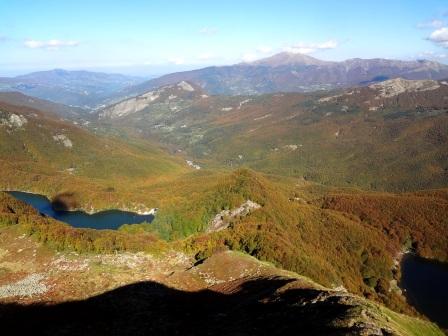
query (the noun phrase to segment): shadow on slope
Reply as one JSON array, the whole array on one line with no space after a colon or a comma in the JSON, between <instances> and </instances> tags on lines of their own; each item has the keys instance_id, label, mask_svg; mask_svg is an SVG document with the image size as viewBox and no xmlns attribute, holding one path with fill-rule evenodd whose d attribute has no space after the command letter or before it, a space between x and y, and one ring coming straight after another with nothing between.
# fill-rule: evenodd
<instances>
[{"instance_id":1,"label":"shadow on slope","mask_svg":"<svg viewBox=\"0 0 448 336\"><path fill-rule=\"evenodd\" d=\"M343 321L352 314L353 302L349 304L334 297L327 300L318 300L323 291L307 288L279 289L290 284L294 279L275 277L243 281L239 280L215 286L214 290L204 290L197 292L189 292L173 289L155 282L144 282L128 285L82 301L67 302L53 305L37 304L27 306L16 304L0 304L0 321L3 331L8 331L5 335L128 335L279 335L291 334L314 335L357 335L366 327L355 323L350 326Z\"/></svg>"}]
</instances>

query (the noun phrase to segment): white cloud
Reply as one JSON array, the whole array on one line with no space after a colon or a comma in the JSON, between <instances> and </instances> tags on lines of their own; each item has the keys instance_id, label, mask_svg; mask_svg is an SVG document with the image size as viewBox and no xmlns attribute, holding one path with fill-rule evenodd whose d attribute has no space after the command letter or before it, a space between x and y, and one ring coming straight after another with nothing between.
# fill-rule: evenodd
<instances>
[{"instance_id":1,"label":"white cloud","mask_svg":"<svg viewBox=\"0 0 448 336\"><path fill-rule=\"evenodd\" d=\"M185 59L182 57L173 57L168 59L168 62L176 65L181 65L185 63Z\"/></svg>"},{"instance_id":2,"label":"white cloud","mask_svg":"<svg viewBox=\"0 0 448 336\"><path fill-rule=\"evenodd\" d=\"M218 31L219 30L215 27L204 27L199 30L200 35L201 34L208 35L215 35Z\"/></svg>"},{"instance_id":3,"label":"white cloud","mask_svg":"<svg viewBox=\"0 0 448 336\"><path fill-rule=\"evenodd\" d=\"M35 49L40 48L52 50L56 50L61 48L64 47L74 47L79 45L79 41L65 40L67 41L62 40L58 40L54 39L45 41L41 40L35 40L29 39L24 42L24 45L29 48Z\"/></svg>"},{"instance_id":4,"label":"white cloud","mask_svg":"<svg viewBox=\"0 0 448 336\"><path fill-rule=\"evenodd\" d=\"M257 48L257 52L261 53L262 54L266 54L271 53L273 49L271 48L273 47L265 46L261 46Z\"/></svg>"},{"instance_id":5,"label":"white cloud","mask_svg":"<svg viewBox=\"0 0 448 336\"><path fill-rule=\"evenodd\" d=\"M216 58L214 54L209 52L205 52L205 53L200 54L197 56L198 60L203 61L208 61Z\"/></svg>"},{"instance_id":6,"label":"white cloud","mask_svg":"<svg viewBox=\"0 0 448 336\"><path fill-rule=\"evenodd\" d=\"M294 46L288 47L284 50L293 53L307 54L315 52L316 50L315 48L309 47L297 46L298 45Z\"/></svg>"},{"instance_id":7,"label":"white cloud","mask_svg":"<svg viewBox=\"0 0 448 336\"><path fill-rule=\"evenodd\" d=\"M255 53L246 53L242 55L241 60L244 62L252 62L258 59L259 57L259 55Z\"/></svg>"},{"instance_id":8,"label":"white cloud","mask_svg":"<svg viewBox=\"0 0 448 336\"><path fill-rule=\"evenodd\" d=\"M339 43L337 41L333 40L329 40L321 43L302 43L302 42L292 46L285 48L285 52L286 51L293 53L309 54L322 50L334 49L338 47Z\"/></svg>"},{"instance_id":9,"label":"white cloud","mask_svg":"<svg viewBox=\"0 0 448 336\"><path fill-rule=\"evenodd\" d=\"M442 47L447 48L448 48L448 27L443 27L441 28L436 30L432 32L428 38L428 40L429 40Z\"/></svg>"},{"instance_id":10,"label":"white cloud","mask_svg":"<svg viewBox=\"0 0 448 336\"><path fill-rule=\"evenodd\" d=\"M417 28L421 29L430 28L439 28L443 26L444 24L444 22L440 20L436 19L430 21L424 22L417 24Z\"/></svg>"},{"instance_id":11,"label":"white cloud","mask_svg":"<svg viewBox=\"0 0 448 336\"><path fill-rule=\"evenodd\" d=\"M269 46L263 45L261 45L254 49L250 50L248 50L241 55L240 60L245 63L249 63L264 57L266 57L275 52L275 49Z\"/></svg>"}]
</instances>

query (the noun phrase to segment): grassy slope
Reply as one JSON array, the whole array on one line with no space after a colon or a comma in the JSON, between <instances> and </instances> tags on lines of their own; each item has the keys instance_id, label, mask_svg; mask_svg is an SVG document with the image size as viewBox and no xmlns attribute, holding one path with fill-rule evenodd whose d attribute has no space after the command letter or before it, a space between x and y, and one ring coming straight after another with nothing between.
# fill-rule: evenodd
<instances>
[{"instance_id":1,"label":"grassy slope","mask_svg":"<svg viewBox=\"0 0 448 336\"><path fill-rule=\"evenodd\" d=\"M202 258L222 249L230 249L246 252L262 260L270 261L281 267L307 276L327 286L343 285L351 292L381 301L396 310L411 312L410 308L394 290L390 291L390 282L394 277L393 269L394 259L403 247L414 243L420 254L445 260L446 241L440 232L446 232L446 202L443 198L444 191L433 193L431 197L401 195L334 192L322 200L321 196L329 193L323 189L313 195L307 186L297 186L297 180L264 175L248 170L237 170L231 174L203 171L181 176L175 179L154 184L144 192L145 200L152 200L160 209L152 225L134 225L122 228L119 239L106 240L90 245L81 243L84 236L75 230L66 228L55 232L49 226L42 226L37 229L39 239L54 241L59 248L72 248L75 244L78 250L103 250L124 248L123 240L133 237L142 243L146 232L175 242L182 248ZM228 230L208 234L203 233L214 216L223 209L233 209L249 199L260 204L263 208L252 212L249 216L232 219ZM362 202L353 204L348 202L357 197L374 206L368 207ZM357 206L366 211L367 215L356 213ZM400 225L393 225L396 219L400 217ZM66 240L65 235L73 237L74 241ZM189 236L185 241L177 240ZM99 235L93 231L90 235ZM384 216L384 221L377 221ZM293 198L299 196L298 201Z\"/></svg>"},{"instance_id":2,"label":"grassy slope","mask_svg":"<svg viewBox=\"0 0 448 336\"><path fill-rule=\"evenodd\" d=\"M204 302L210 312L211 304L203 301L203 292L208 291L216 297L211 302L218 304L220 317L224 309L230 316L235 309L242 309L229 322L245 313L244 322L235 324L239 330L249 323L255 323L251 330L260 325L259 316L262 311L265 319L278 320L290 315L293 319L277 325L287 331L297 327L293 320L300 321L301 330L332 330L335 334L352 332L356 334L363 328L378 328L395 332L400 335L442 335L441 331L434 325L424 320L398 314L372 302L346 293L330 291L305 277L277 269L271 265L237 253L218 253L198 265L189 258L171 250L152 239L152 255L123 253L107 254L115 249L93 249L80 255L68 252L74 249L80 252L87 251L68 245L63 246L53 244L63 239L67 245L79 234L84 234L83 242L92 239L94 247L100 240L118 242L125 233L75 229L37 215L33 209L5 194L0 194L0 271L0 285L17 281L30 274L43 274L45 283L51 284L50 291L41 295L20 298L20 303L37 303L29 306L4 305L5 299L0 304L5 329L15 319L26 313L28 323L39 329L51 326L53 331L60 329L67 333L78 328L72 321L67 325L64 318L53 318L59 307L49 304L40 307L37 302L42 298L51 303L63 302L67 300L86 300L82 309L101 314L113 305L118 308L102 316L101 322L110 319L111 324L124 317L127 322L119 326L120 333L125 333L136 326L149 328L147 324L141 326L141 318L134 320L135 312L127 315L130 306L139 311L139 317L145 312L153 311L144 303L159 296L165 303L153 304L163 314L165 305L175 290L178 297L188 295L189 307L196 307L202 311ZM61 236L47 236L46 247L21 234L24 232L42 240L42 226L52 227L53 234L65 230ZM126 242L136 241L138 245L124 247L128 251L148 245L148 238L145 245L142 235L131 235L126 238ZM96 324L92 321L80 317L82 327ZM143 295L130 289L148 285ZM169 308L169 313L178 307L183 307L183 299ZM69 251L55 254L54 248L69 248ZM213 328L214 323L207 325L202 322L202 327ZM228 299L239 304L227 306ZM43 324L40 314L47 310ZM16 302L14 298L8 298L5 302ZM120 316L110 315L116 310ZM189 317L182 325L188 325ZM227 328L233 324L225 322ZM254 317L250 314L256 308ZM123 301L123 307L118 309ZM118 294L126 293L123 297ZM130 299L132 304L126 302Z\"/></svg>"},{"instance_id":3,"label":"grassy slope","mask_svg":"<svg viewBox=\"0 0 448 336\"><path fill-rule=\"evenodd\" d=\"M77 193L81 204L85 207L112 207L116 204L120 207L142 201L136 192L138 188L171 178L187 171L185 164L178 159L169 156L156 146L143 142L126 143L110 137L98 136L76 126L54 118L40 111L0 103L0 109L7 117L12 113L25 116L28 121L23 127L10 129L6 126L0 126L0 167L2 171L0 178L0 188L17 189L36 191L52 196L59 192L68 191ZM66 147L60 142L54 140L53 136L63 134L72 142L72 147Z\"/></svg>"}]
</instances>

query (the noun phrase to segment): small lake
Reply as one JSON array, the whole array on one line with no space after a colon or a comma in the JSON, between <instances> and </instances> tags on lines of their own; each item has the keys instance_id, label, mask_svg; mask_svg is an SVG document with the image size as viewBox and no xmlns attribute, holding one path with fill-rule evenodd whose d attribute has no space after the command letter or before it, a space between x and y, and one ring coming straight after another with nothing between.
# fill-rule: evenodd
<instances>
[{"instance_id":1,"label":"small lake","mask_svg":"<svg viewBox=\"0 0 448 336\"><path fill-rule=\"evenodd\" d=\"M448 264L435 262L422 258L410 253L404 255L401 265L402 279L401 277L400 285L409 301L416 309L443 328L448 328Z\"/></svg>"},{"instance_id":2,"label":"small lake","mask_svg":"<svg viewBox=\"0 0 448 336\"><path fill-rule=\"evenodd\" d=\"M81 228L106 229L110 229L115 230L124 224L137 224L145 222L149 223L154 219L154 215L141 215L132 212L117 210L109 210L103 211L93 214L89 214L83 211L55 211L52 206L51 201L46 197L42 195L16 191L9 191L8 193L14 197L30 205L36 209L41 213L55 219L66 223L74 227Z\"/></svg>"}]
</instances>

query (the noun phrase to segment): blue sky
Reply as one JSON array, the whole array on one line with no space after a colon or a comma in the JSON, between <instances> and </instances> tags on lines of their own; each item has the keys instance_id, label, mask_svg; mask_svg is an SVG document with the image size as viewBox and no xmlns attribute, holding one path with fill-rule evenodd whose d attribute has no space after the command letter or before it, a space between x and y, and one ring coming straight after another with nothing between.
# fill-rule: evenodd
<instances>
[{"instance_id":1,"label":"blue sky","mask_svg":"<svg viewBox=\"0 0 448 336\"><path fill-rule=\"evenodd\" d=\"M231 64L265 57L284 50L305 53L325 60L341 60L354 57L369 58L379 57L405 59L428 58L448 63L448 0L358 1L345 0L323 1L275 0L203 1L114 1L0 0L0 75L13 75L31 71L58 68L112 71L146 76L216 64Z\"/></svg>"}]
</instances>

